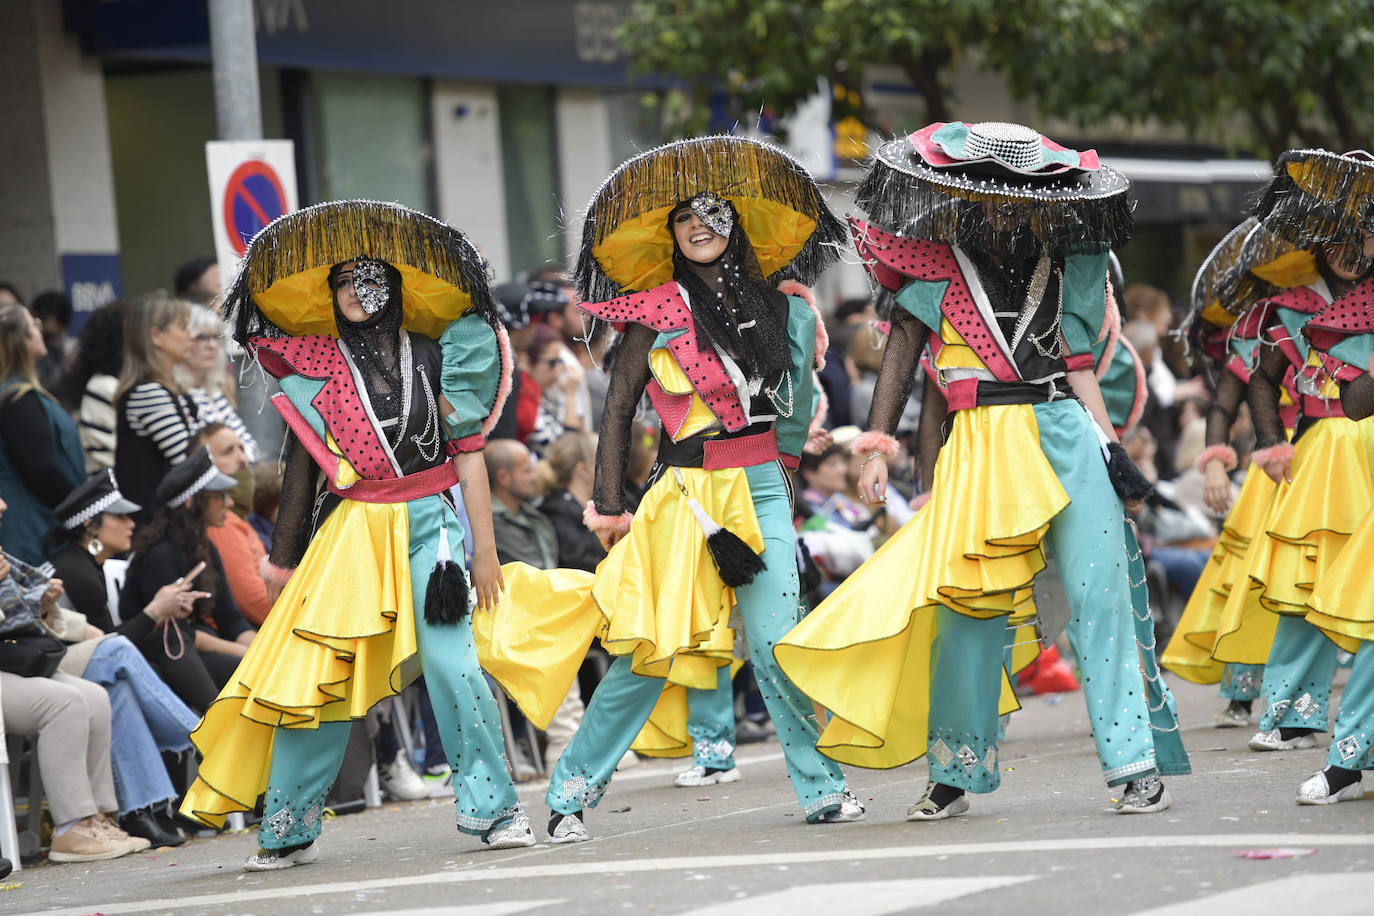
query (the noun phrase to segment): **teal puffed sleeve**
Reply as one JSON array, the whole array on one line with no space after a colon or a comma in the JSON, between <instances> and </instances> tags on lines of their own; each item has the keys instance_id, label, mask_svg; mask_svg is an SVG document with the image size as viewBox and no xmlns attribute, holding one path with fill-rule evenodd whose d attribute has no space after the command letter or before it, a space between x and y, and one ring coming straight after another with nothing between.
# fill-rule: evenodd
<instances>
[{"instance_id":1,"label":"teal puffed sleeve","mask_svg":"<svg viewBox=\"0 0 1374 916\"><path fill-rule=\"evenodd\" d=\"M785 405L790 385L792 410L790 416L779 415L775 426L779 452L786 467L795 468L807 439L811 420L818 400L815 389L814 370L817 329L816 315L805 301L797 296L789 296L788 324L787 328L792 366L788 380L783 385L778 397Z\"/></svg>"},{"instance_id":2,"label":"teal puffed sleeve","mask_svg":"<svg viewBox=\"0 0 1374 916\"><path fill-rule=\"evenodd\" d=\"M440 389L443 395L453 407L453 412L444 418L448 436L455 444L458 451L478 451L486 444L481 427L492 411L497 395L502 374L500 350L494 330L480 314L470 312L448 324L440 337L441 363Z\"/></svg>"},{"instance_id":3,"label":"teal puffed sleeve","mask_svg":"<svg viewBox=\"0 0 1374 916\"><path fill-rule=\"evenodd\" d=\"M1092 348L1102 330L1106 316L1106 289L1109 254L1103 254L1066 256L1062 281L1063 305L1062 334L1066 345L1065 354L1066 367L1071 371L1093 367Z\"/></svg>"}]
</instances>

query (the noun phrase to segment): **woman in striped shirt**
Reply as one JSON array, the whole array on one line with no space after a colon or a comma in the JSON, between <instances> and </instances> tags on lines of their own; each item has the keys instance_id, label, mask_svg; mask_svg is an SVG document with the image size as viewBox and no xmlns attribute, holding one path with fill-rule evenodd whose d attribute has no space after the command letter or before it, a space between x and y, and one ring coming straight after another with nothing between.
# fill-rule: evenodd
<instances>
[{"instance_id":1,"label":"woman in striped shirt","mask_svg":"<svg viewBox=\"0 0 1374 916\"><path fill-rule=\"evenodd\" d=\"M260 451L256 441L246 428L236 408L235 387L226 371L227 363L224 340L225 322L217 313L202 306L192 305L188 327L192 338L190 356L177 368L177 376L195 403L202 425L221 422L238 436L250 465L259 461Z\"/></svg>"},{"instance_id":2,"label":"woman in striped shirt","mask_svg":"<svg viewBox=\"0 0 1374 916\"><path fill-rule=\"evenodd\" d=\"M117 423L115 461L115 474L128 498L142 506L155 506L154 491L171 466L185 458L189 436L203 425L195 401L176 383L173 368L189 358L193 340L189 328L190 304L159 291L134 299L125 324L124 363L116 395ZM146 508L133 517L142 525L150 519Z\"/></svg>"}]
</instances>

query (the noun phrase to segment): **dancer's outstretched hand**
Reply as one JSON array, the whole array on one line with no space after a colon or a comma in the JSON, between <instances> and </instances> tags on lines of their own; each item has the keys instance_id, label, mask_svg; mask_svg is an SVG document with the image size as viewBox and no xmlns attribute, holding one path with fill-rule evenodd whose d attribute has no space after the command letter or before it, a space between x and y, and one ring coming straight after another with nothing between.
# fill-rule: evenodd
<instances>
[{"instance_id":1,"label":"dancer's outstretched hand","mask_svg":"<svg viewBox=\"0 0 1374 916\"><path fill-rule=\"evenodd\" d=\"M867 458L861 470L858 483L860 497L865 504L872 506L886 504L886 498L888 471L886 461L880 453L875 453Z\"/></svg>"},{"instance_id":2,"label":"dancer's outstretched hand","mask_svg":"<svg viewBox=\"0 0 1374 916\"><path fill-rule=\"evenodd\" d=\"M474 553L470 571L472 584L477 596L477 607L485 611L494 610L499 603L501 593L505 587L500 565L494 547L483 550L479 550Z\"/></svg>"}]
</instances>

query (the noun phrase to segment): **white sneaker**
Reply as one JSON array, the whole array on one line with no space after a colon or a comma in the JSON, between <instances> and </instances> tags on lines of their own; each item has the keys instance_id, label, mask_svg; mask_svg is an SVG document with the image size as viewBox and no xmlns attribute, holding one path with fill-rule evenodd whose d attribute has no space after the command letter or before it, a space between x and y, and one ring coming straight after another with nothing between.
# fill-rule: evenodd
<instances>
[{"instance_id":1,"label":"white sneaker","mask_svg":"<svg viewBox=\"0 0 1374 916\"><path fill-rule=\"evenodd\" d=\"M430 790L405 758L404 753L400 753L392 763L378 766L378 774L380 783L389 796L396 800L409 801L427 798Z\"/></svg>"},{"instance_id":2,"label":"white sneaker","mask_svg":"<svg viewBox=\"0 0 1374 916\"><path fill-rule=\"evenodd\" d=\"M536 841L527 817L523 812L518 810L513 817L487 831L482 840L491 849L496 850L533 847Z\"/></svg>"},{"instance_id":3,"label":"white sneaker","mask_svg":"<svg viewBox=\"0 0 1374 916\"><path fill-rule=\"evenodd\" d=\"M681 787L704 787L719 784L733 783L741 778L741 774L736 766L726 770L709 769L703 766L695 765L677 775L674 781L674 786Z\"/></svg>"},{"instance_id":4,"label":"white sneaker","mask_svg":"<svg viewBox=\"0 0 1374 916\"><path fill-rule=\"evenodd\" d=\"M843 823L863 820L866 812L864 807L847 787L843 792L843 796L839 808L822 815L817 823Z\"/></svg>"},{"instance_id":5,"label":"white sneaker","mask_svg":"<svg viewBox=\"0 0 1374 916\"><path fill-rule=\"evenodd\" d=\"M1215 728L1230 728L1249 727L1252 723L1251 717L1244 708L1232 703L1214 717Z\"/></svg>"},{"instance_id":6,"label":"white sneaker","mask_svg":"<svg viewBox=\"0 0 1374 916\"><path fill-rule=\"evenodd\" d=\"M433 771L427 770L420 774L427 791L427 798L443 798L451 796L453 792L452 783L452 774L450 768L445 764Z\"/></svg>"},{"instance_id":7,"label":"white sneaker","mask_svg":"<svg viewBox=\"0 0 1374 916\"><path fill-rule=\"evenodd\" d=\"M577 814L569 814L561 817L557 825L552 827L548 834L549 842L553 844L563 844L584 842L590 839L589 833L580 818Z\"/></svg>"},{"instance_id":8,"label":"white sneaker","mask_svg":"<svg viewBox=\"0 0 1374 916\"><path fill-rule=\"evenodd\" d=\"M1268 731L1258 732L1249 739L1248 746L1251 750L1260 751L1272 751L1296 749L1307 749L1316 747L1317 743L1315 736L1311 733L1300 735L1290 739L1283 739L1279 728L1275 728Z\"/></svg>"},{"instance_id":9,"label":"white sneaker","mask_svg":"<svg viewBox=\"0 0 1374 916\"><path fill-rule=\"evenodd\" d=\"M1127 783L1121 799L1116 806L1116 812L1123 814L1153 813L1164 810L1171 806L1171 796L1158 776L1150 775Z\"/></svg>"},{"instance_id":10,"label":"white sneaker","mask_svg":"<svg viewBox=\"0 0 1374 916\"><path fill-rule=\"evenodd\" d=\"M321 856L318 840L310 843L285 854L280 850L259 849L257 853L245 861L244 868L248 871L264 871L285 869L298 865L315 863Z\"/></svg>"},{"instance_id":11,"label":"white sneaker","mask_svg":"<svg viewBox=\"0 0 1374 916\"><path fill-rule=\"evenodd\" d=\"M936 783L929 782L925 793L919 801L908 809L906 820L914 822L946 819L966 814L969 809L969 803L966 792L947 803L942 807L933 801L932 796Z\"/></svg>"},{"instance_id":12,"label":"white sneaker","mask_svg":"<svg viewBox=\"0 0 1374 916\"><path fill-rule=\"evenodd\" d=\"M1343 801L1361 799L1364 794L1364 788L1360 780L1332 793L1326 777L1326 769L1324 768L1302 783L1297 792L1297 803L1304 805L1326 805L1335 804Z\"/></svg>"}]
</instances>

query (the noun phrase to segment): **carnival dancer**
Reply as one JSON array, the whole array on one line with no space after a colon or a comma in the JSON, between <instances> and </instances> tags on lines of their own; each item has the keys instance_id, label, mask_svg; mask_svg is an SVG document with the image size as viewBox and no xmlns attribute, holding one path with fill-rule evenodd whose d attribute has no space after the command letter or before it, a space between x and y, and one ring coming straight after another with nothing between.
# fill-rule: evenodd
<instances>
[{"instance_id":1,"label":"carnival dancer","mask_svg":"<svg viewBox=\"0 0 1374 916\"><path fill-rule=\"evenodd\" d=\"M598 569L592 595L604 619L601 642L617 658L592 698L580 728L553 771L548 794L552 843L587 840L584 812L600 800L615 767L654 709L668 677L683 666L699 669L690 686L718 688L717 668L730 664L734 639L729 615L737 607L759 685L783 746L794 789L808 822L853 821L864 815L837 765L816 752L817 727L810 702L776 669L771 647L800 617L789 491L783 464L795 464L808 435L815 358L824 351L816 315L803 298L777 290L781 276L809 282L836 257L845 234L803 166L772 146L739 137L716 136L672 143L635 157L615 170L589 202L576 277L585 312L625 329L612 370L598 446L594 493L585 521L612 548ZM663 424L657 478L632 516L622 497L632 416L646 390Z\"/></svg>"},{"instance_id":2,"label":"carnival dancer","mask_svg":"<svg viewBox=\"0 0 1374 916\"><path fill-rule=\"evenodd\" d=\"M394 204L349 201L321 204L281 217L255 236L230 296L236 338L282 386L273 402L290 429L277 527L264 572L275 607L232 678L191 737L205 759L181 810L187 816L215 827L266 792L258 852L245 863L249 870L277 869L318 860L323 802L343 760L350 724L424 672L453 777L458 830L479 836L491 849L529 846L535 841L506 769L499 714L477 661L468 616L472 588L476 604L491 607L503 586L497 565L482 447L508 386L511 363L503 332L494 320L483 258L461 233L429 217ZM448 492L460 485L475 540L469 583L464 564L463 530Z\"/></svg>"},{"instance_id":3,"label":"carnival dancer","mask_svg":"<svg viewBox=\"0 0 1374 916\"><path fill-rule=\"evenodd\" d=\"M1218 622L1214 658L1229 663L1266 663L1262 690L1267 706L1248 745L1258 751L1314 747L1316 733L1326 731L1331 684L1337 661L1337 646L1306 619L1308 602L1361 520L1374 504L1374 420L1352 421L1343 412L1339 386L1362 375L1365 359L1351 361L1350 344L1329 334L1311 338L1304 328L1320 311L1345 314L1374 293L1374 237L1369 230L1369 201L1374 192L1374 158L1360 151L1339 155L1325 150L1290 150L1279 157L1273 178L1255 212L1265 229L1286 244L1305 251L1307 281L1255 303L1270 315L1247 390L1257 441L1254 459L1278 485L1246 557L1244 577L1237 579ZM1300 414L1291 443L1286 440L1280 413L1280 390L1290 369L1300 398Z\"/></svg>"},{"instance_id":4,"label":"carnival dancer","mask_svg":"<svg viewBox=\"0 0 1374 916\"><path fill-rule=\"evenodd\" d=\"M1202 684L1220 683L1219 692L1228 705L1214 719L1218 728L1251 726L1253 703L1259 697L1264 665L1224 664L1213 657L1218 622L1237 579L1244 581L1245 558L1274 492L1276 484L1252 460L1233 504L1231 475L1239 460L1230 443L1230 432L1259 354L1260 335L1269 324L1272 309L1266 304L1252 307L1280 290L1314 280L1311 255L1289 246L1260 226L1255 217L1249 217L1225 235L1200 266L1193 282L1191 311L1183 326L1197 357L1217 380L1214 397L1207 411L1204 448L1195 465L1204 475L1204 500L1214 512L1226 514L1217 543L1161 658L1162 665L1185 679ZM1297 414L1290 369L1282 394L1281 417L1285 430L1292 430Z\"/></svg>"},{"instance_id":5,"label":"carnival dancer","mask_svg":"<svg viewBox=\"0 0 1374 916\"><path fill-rule=\"evenodd\" d=\"M1299 786L1296 799L1300 804L1327 805L1363 797L1362 771L1374 769L1374 647L1374 591L1367 567L1374 554L1374 511L1369 512L1311 598L1307 621L1321 629L1336 645L1355 654L1351 673L1342 693L1325 766ZM1374 297L1365 297L1364 301L1325 311L1308 324L1307 333L1317 339L1330 335L1353 360L1358 352L1374 352ZM1374 415L1374 357L1370 357L1368 373L1341 386L1341 401L1347 417L1353 419Z\"/></svg>"},{"instance_id":6,"label":"carnival dancer","mask_svg":"<svg viewBox=\"0 0 1374 916\"><path fill-rule=\"evenodd\" d=\"M782 669L833 715L819 746L833 759L870 767L897 767L929 752L930 782L907 819L935 821L967 812L966 792L992 792L1000 782L996 739L1007 619L1033 611L1032 582L1052 549L1070 602L1069 636L1078 654L1097 752L1107 784L1122 787L1121 813L1154 812L1171 804L1160 775L1188 772L1170 694L1140 647L1152 644L1152 621L1133 613L1133 601L1146 606L1143 583L1132 581L1122 500L1139 501L1150 489L1113 436L1093 370L1092 346L1104 331L1108 250L1125 242L1131 223L1127 181L1088 152L1069 150L1020 125L937 123L881 147L856 197L873 222L850 220L861 253L878 282L899 292L867 431L853 445L866 458L859 485L865 496L885 492L885 462L922 347L929 357L921 437L922 464L931 497L922 510L781 642L775 651Z\"/></svg>"}]
</instances>

